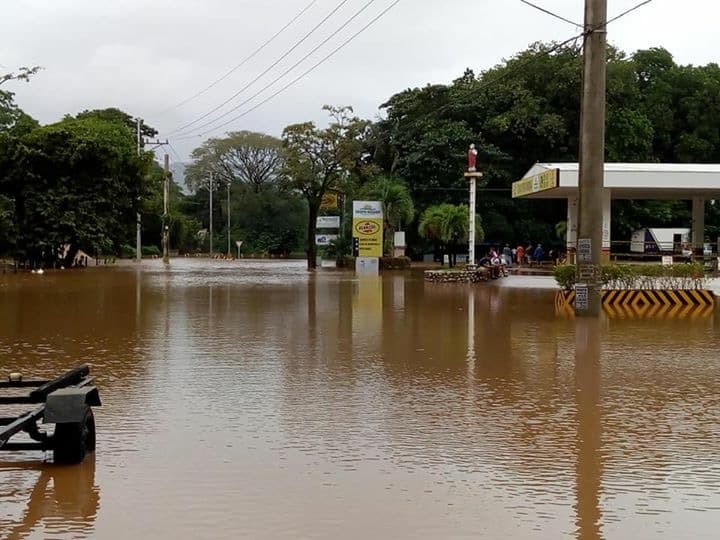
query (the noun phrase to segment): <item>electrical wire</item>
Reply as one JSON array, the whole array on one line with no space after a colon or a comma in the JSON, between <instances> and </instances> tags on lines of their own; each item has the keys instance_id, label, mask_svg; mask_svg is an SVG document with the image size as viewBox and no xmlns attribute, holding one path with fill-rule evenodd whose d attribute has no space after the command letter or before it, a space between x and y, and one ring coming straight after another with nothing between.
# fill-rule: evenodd
<instances>
[{"instance_id":1,"label":"electrical wire","mask_svg":"<svg viewBox=\"0 0 720 540\"><path fill-rule=\"evenodd\" d=\"M343 0L338 4L316 25L288 50L259 75L225 101L196 119L173 130L169 134L177 133L185 130L189 127L203 120L229 103L257 82L300 46L303 43L308 39L326 22L350 0Z\"/></svg>"},{"instance_id":2,"label":"electrical wire","mask_svg":"<svg viewBox=\"0 0 720 540\"><path fill-rule=\"evenodd\" d=\"M636 10L652 2L654 0L644 0L644 1L608 20L594 27L585 29L584 31L562 42L558 43L540 54L544 56L550 55L565 47L581 38L585 38L594 32L626 16ZM536 57L530 57L523 61L519 61L513 65L513 69L508 69L502 73L497 78L487 81L483 81L464 97L469 97L473 94L487 90L494 84L500 82L536 59ZM451 104L446 104L434 110L435 114L442 112L451 106ZM420 118L410 122L407 126L413 126L425 118Z\"/></svg>"},{"instance_id":3,"label":"electrical wire","mask_svg":"<svg viewBox=\"0 0 720 540\"><path fill-rule=\"evenodd\" d=\"M633 7L623 12L611 19L607 21L606 25L614 22L622 18L636 10L652 2L654 0L646 0L641 2Z\"/></svg>"},{"instance_id":4,"label":"electrical wire","mask_svg":"<svg viewBox=\"0 0 720 540\"><path fill-rule=\"evenodd\" d=\"M356 33L328 55L298 77L253 107L211 130L201 133L179 137L178 140L185 140L206 135L212 131L223 127L250 114L282 93L301 80L323 64L381 18L389 11L397 5L401 0L396 0ZM622 18L636 10L652 2L654 0L646 0L619 14L606 22L595 27L586 29L582 32L557 44L543 52L543 55L549 55L584 37L601 28ZM494 84L512 74L507 71L497 78L482 85L478 90L485 90ZM529 60L515 64L515 69L522 67L534 59ZM449 104L436 109L436 113L448 108ZM477 92L478 88L474 88L473 92ZM419 122L419 119L412 122Z\"/></svg>"},{"instance_id":5,"label":"electrical wire","mask_svg":"<svg viewBox=\"0 0 720 540\"><path fill-rule=\"evenodd\" d=\"M170 142L168 142L168 146L176 158L179 163L182 163L183 161L179 154Z\"/></svg>"},{"instance_id":6,"label":"electrical wire","mask_svg":"<svg viewBox=\"0 0 720 540\"><path fill-rule=\"evenodd\" d=\"M240 103L211 120L193 128L194 131L204 129L219 121L226 117L231 113L241 108L270 88L285 77L326 44L372 5L377 0L369 0L365 4L338 28L325 39L293 65L287 69L277 77L254 94Z\"/></svg>"},{"instance_id":7,"label":"electrical wire","mask_svg":"<svg viewBox=\"0 0 720 540\"><path fill-rule=\"evenodd\" d=\"M518 0L521 2L533 8L551 16L581 29L583 25L575 22L540 6L528 0Z\"/></svg>"},{"instance_id":8,"label":"electrical wire","mask_svg":"<svg viewBox=\"0 0 720 540\"><path fill-rule=\"evenodd\" d=\"M403 0L394 0L391 4L372 19L369 22L330 53L299 76L248 110L232 118L226 122L217 126L211 130L198 134L181 137L182 140L190 138L199 137L203 136L217 129L224 127L249 114L270 101L288 89L308 75L327 61L344 48L360 35L373 25L398 4Z\"/></svg>"},{"instance_id":9,"label":"electrical wire","mask_svg":"<svg viewBox=\"0 0 720 540\"><path fill-rule=\"evenodd\" d=\"M284 32L310 9L319 0L313 0L308 4L277 32L262 44L249 55L219 78L203 89L191 96L170 107L159 112L156 116L161 116L190 102L201 96L227 78L244 65L255 57L280 36Z\"/></svg>"}]
</instances>

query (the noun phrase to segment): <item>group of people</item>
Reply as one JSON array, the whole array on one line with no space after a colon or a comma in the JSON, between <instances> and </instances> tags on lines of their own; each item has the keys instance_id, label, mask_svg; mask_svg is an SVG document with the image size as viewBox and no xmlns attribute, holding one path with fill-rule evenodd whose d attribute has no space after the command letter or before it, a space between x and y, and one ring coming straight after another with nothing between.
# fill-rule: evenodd
<instances>
[{"instance_id":1,"label":"group of people","mask_svg":"<svg viewBox=\"0 0 720 540\"><path fill-rule=\"evenodd\" d=\"M559 254L557 250L551 249L547 255L541 243L536 246L529 244L525 247L520 243L516 248L512 248L506 243L500 254L495 247L491 247L484 257L480 258L479 265L490 268L497 268L499 275L507 275L507 269L515 265L521 266L542 265L543 261L550 260L556 265L559 259Z\"/></svg>"}]
</instances>

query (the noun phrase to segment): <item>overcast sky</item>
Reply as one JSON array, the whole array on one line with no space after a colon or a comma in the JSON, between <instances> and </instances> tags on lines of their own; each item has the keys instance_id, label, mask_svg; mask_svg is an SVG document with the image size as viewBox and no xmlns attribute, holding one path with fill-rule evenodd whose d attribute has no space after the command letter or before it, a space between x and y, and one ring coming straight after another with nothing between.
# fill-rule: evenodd
<instances>
[{"instance_id":1,"label":"overcast sky","mask_svg":"<svg viewBox=\"0 0 720 540\"><path fill-rule=\"evenodd\" d=\"M430 83L445 83L459 77L468 66L479 73L537 41L564 40L578 33L580 29L530 8L519 0L403 0L325 64L270 102L225 127L193 130L252 96L304 56L337 29L370 0L345 0L345 4L320 28L273 69L224 108L179 133L172 131L208 112L248 84L283 55L342 1L317 0L299 20L254 58L202 96L170 111L166 110L203 89L247 57L309 4L311 0L4 0L0 22L0 73L25 65L41 65L45 69L28 84L14 83L2 87L14 91L20 107L45 124L85 109L116 107L143 118L168 138L183 158L206 137L182 139L181 135L213 130L207 137L245 128L279 135L285 125L308 120L324 122L323 104L352 105L361 117L377 118L379 105L397 91ZM720 3L715 0L655 0L609 27L609 41L627 52L660 45L670 50L680 64L717 62L720 49ZM224 118L223 122L247 110L319 61L394 1L377 0L334 38L274 86ZM583 22L583 0L535 0L538 4L576 22ZM636 5L641 0L609 0L610 17Z\"/></svg>"}]
</instances>

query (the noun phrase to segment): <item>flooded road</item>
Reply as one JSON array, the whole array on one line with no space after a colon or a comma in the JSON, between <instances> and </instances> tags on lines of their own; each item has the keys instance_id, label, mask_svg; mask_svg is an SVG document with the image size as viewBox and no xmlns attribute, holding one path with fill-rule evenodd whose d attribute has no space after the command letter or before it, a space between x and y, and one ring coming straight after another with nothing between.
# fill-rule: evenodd
<instances>
[{"instance_id":1,"label":"flooded road","mask_svg":"<svg viewBox=\"0 0 720 540\"><path fill-rule=\"evenodd\" d=\"M555 317L551 290L528 290L514 287L426 285L419 274L356 279L352 274L332 271L309 275L300 264L178 260L166 271L161 263L145 262L142 270L131 267L38 275L0 276L0 377L14 371L49 377L83 361L91 362L104 403L97 411L98 453L79 467L55 467L36 453L0 454L0 539L224 538L403 539L475 538L568 539L718 538L720 526L720 322L717 316L692 320L627 320L577 321Z\"/></svg>"}]
</instances>

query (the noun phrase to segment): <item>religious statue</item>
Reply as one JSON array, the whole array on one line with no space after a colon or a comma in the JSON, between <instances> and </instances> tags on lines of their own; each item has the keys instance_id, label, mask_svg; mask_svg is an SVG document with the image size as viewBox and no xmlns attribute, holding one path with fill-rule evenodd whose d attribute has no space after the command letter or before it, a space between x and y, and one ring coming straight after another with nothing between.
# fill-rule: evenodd
<instances>
[{"instance_id":1,"label":"religious statue","mask_svg":"<svg viewBox=\"0 0 720 540\"><path fill-rule=\"evenodd\" d=\"M468 172L476 172L476 165L478 152L476 149L474 144L471 144L468 154Z\"/></svg>"}]
</instances>

